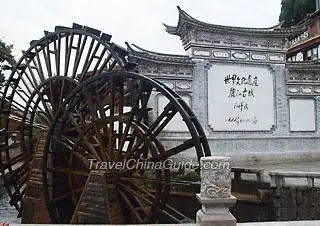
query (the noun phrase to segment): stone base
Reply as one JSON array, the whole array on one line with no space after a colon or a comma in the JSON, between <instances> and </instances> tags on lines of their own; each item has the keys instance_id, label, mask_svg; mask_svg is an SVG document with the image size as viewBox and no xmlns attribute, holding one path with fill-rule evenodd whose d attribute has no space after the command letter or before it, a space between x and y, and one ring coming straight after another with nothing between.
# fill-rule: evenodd
<instances>
[{"instance_id":1,"label":"stone base","mask_svg":"<svg viewBox=\"0 0 320 226\"><path fill-rule=\"evenodd\" d=\"M197 212L196 217L196 222L200 224L200 226L236 226L236 220L234 216L230 213L229 208L229 207L233 206L236 202L236 198L233 196L231 196L227 198L209 198L203 197L202 198L200 194L197 194L196 196L198 200L202 205L202 209Z\"/></svg>"},{"instance_id":2,"label":"stone base","mask_svg":"<svg viewBox=\"0 0 320 226\"><path fill-rule=\"evenodd\" d=\"M225 214L221 215L208 215L203 212L203 210L199 210L196 215L196 222L202 226L236 226L236 220L234 216L230 213Z\"/></svg>"}]
</instances>

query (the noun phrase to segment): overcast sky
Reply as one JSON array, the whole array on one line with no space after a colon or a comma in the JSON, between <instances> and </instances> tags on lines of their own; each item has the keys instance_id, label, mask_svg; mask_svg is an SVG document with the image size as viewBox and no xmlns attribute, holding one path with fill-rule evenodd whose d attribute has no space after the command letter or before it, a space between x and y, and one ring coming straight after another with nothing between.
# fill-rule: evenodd
<instances>
[{"instance_id":1,"label":"overcast sky","mask_svg":"<svg viewBox=\"0 0 320 226\"><path fill-rule=\"evenodd\" d=\"M134 43L146 49L159 52L181 54L185 54L178 36L170 35L166 33L162 23L170 25L176 25L178 20L178 11L176 7L178 5L184 10L192 16L202 21L215 24L236 26L253 27L269 27L278 23L278 17L280 12L281 0L270 0L266 1L258 0L111 0L22 0L7 0L1 2L0 29L0 37L8 43L14 44L14 53L18 59L21 54L21 50L26 50L29 46L29 41L43 37L43 30L53 31L56 25L67 26L71 26L73 22L92 27L113 35L112 41L125 47L124 42Z\"/></svg>"}]
</instances>

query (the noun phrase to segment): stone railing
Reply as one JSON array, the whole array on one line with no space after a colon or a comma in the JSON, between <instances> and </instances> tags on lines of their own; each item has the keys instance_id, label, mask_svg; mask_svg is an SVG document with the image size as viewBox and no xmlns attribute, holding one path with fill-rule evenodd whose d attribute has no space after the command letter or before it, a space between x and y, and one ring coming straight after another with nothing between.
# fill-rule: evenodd
<instances>
[{"instance_id":1,"label":"stone railing","mask_svg":"<svg viewBox=\"0 0 320 226\"><path fill-rule=\"evenodd\" d=\"M234 172L234 179L238 181L242 180L241 175L244 174L252 174L256 175L256 181L259 182L263 182L264 180L264 170L260 169L249 168L237 167L232 167L231 172Z\"/></svg>"},{"instance_id":2,"label":"stone railing","mask_svg":"<svg viewBox=\"0 0 320 226\"><path fill-rule=\"evenodd\" d=\"M318 172L293 172L277 171L273 171L269 173L271 180L271 187L281 187L285 185L286 185L285 177L286 178L291 178L302 179L306 179L307 181L307 186L309 187L313 187L315 186L314 181L316 179L320 179L320 173Z\"/></svg>"},{"instance_id":3,"label":"stone railing","mask_svg":"<svg viewBox=\"0 0 320 226\"><path fill-rule=\"evenodd\" d=\"M273 171L269 173L271 180L271 197L274 212L275 216L275 220L303 220L320 220L320 203L318 198L320 191L319 183L316 183L315 179L319 180L320 176L320 172L299 172Z\"/></svg>"}]
</instances>

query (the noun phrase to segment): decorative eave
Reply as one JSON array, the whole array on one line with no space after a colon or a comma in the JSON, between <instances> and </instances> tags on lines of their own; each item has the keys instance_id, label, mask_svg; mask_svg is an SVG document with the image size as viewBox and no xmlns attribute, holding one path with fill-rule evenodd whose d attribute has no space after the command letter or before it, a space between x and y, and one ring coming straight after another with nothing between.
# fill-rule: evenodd
<instances>
[{"instance_id":1,"label":"decorative eave","mask_svg":"<svg viewBox=\"0 0 320 226\"><path fill-rule=\"evenodd\" d=\"M320 95L320 66L319 62L315 61L309 62L291 62L286 64L286 71L287 69L286 78L286 83L288 86L288 94L293 95Z\"/></svg>"},{"instance_id":2,"label":"decorative eave","mask_svg":"<svg viewBox=\"0 0 320 226\"><path fill-rule=\"evenodd\" d=\"M317 35L317 36L310 38L304 41L300 42L295 45L294 45L289 48L288 49L288 53L289 55L297 52L302 50L303 49L304 49L317 44L320 42L320 35Z\"/></svg>"},{"instance_id":3,"label":"decorative eave","mask_svg":"<svg viewBox=\"0 0 320 226\"><path fill-rule=\"evenodd\" d=\"M307 19L311 20L314 19L318 18L320 14L320 10L318 10L314 12L308 15L307 14Z\"/></svg>"},{"instance_id":4,"label":"decorative eave","mask_svg":"<svg viewBox=\"0 0 320 226\"><path fill-rule=\"evenodd\" d=\"M188 55L181 55L169 54L159 53L147 50L144 49L134 44L131 44L137 49L132 48L130 44L129 45L126 41L127 49L128 53L129 51L129 57L133 57L139 59L162 63L180 64L187 65L193 65L195 64Z\"/></svg>"},{"instance_id":5,"label":"decorative eave","mask_svg":"<svg viewBox=\"0 0 320 226\"><path fill-rule=\"evenodd\" d=\"M247 35L251 33L252 35L261 36L274 36L283 38L287 38L295 36L302 33L302 32L306 31L307 27L306 28L306 23L293 27L289 28L281 28L283 23L280 23L274 26L267 28L258 28L238 27L219 25L212 24L203 22L196 19L192 17L183 10L178 6L179 13L179 17L177 26L171 26L164 24L166 30L169 34L176 35L182 37L185 30L192 28L220 33L235 34L239 35L243 34Z\"/></svg>"},{"instance_id":6,"label":"decorative eave","mask_svg":"<svg viewBox=\"0 0 320 226\"><path fill-rule=\"evenodd\" d=\"M286 65L286 69L291 72L295 71L298 72L307 72L305 71L314 72L320 72L320 63L316 61L303 61L301 62L287 62Z\"/></svg>"}]
</instances>

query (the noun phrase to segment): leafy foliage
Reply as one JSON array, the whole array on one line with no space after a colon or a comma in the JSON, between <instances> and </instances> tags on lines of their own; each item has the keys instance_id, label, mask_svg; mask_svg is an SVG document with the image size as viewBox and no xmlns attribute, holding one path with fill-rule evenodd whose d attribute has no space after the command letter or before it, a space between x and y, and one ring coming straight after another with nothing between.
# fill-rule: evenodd
<instances>
[{"instance_id":1,"label":"leafy foliage","mask_svg":"<svg viewBox=\"0 0 320 226\"><path fill-rule=\"evenodd\" d=\"M199 174L198 174L194 171L189 171L185 173L185 174L178 177L179 180L188 181L190 181L195 182L200 180L200 178Z\"/></svg>"},{"instance_id":2,"label":"leafy foliage","mask_svg":"<svg viewBox=\"0 0 320 226\"><path fill-rule=\"evenodd\" d=\"M302 20L303 20L306 15L315 11L316 7L315 0L282 0L281 3L281 12L279 18L279 22L284 21L283 27L290 27L296 25Z\"/></svg>"},{"instance_id":3,"label":"leafy foliage","mask_svg":"<svg viewBox=\"0 0 320 226\"><path fill-rule=\"evenodd\" d=\"M16 62L13 55L12 56L12 51L13 45L8 45L3 41L0 38L0 87L2 87L5 81L5 79L3 71L4 68L9 65L9 66L13 66Z\"/></svg>"}]
</instances>

